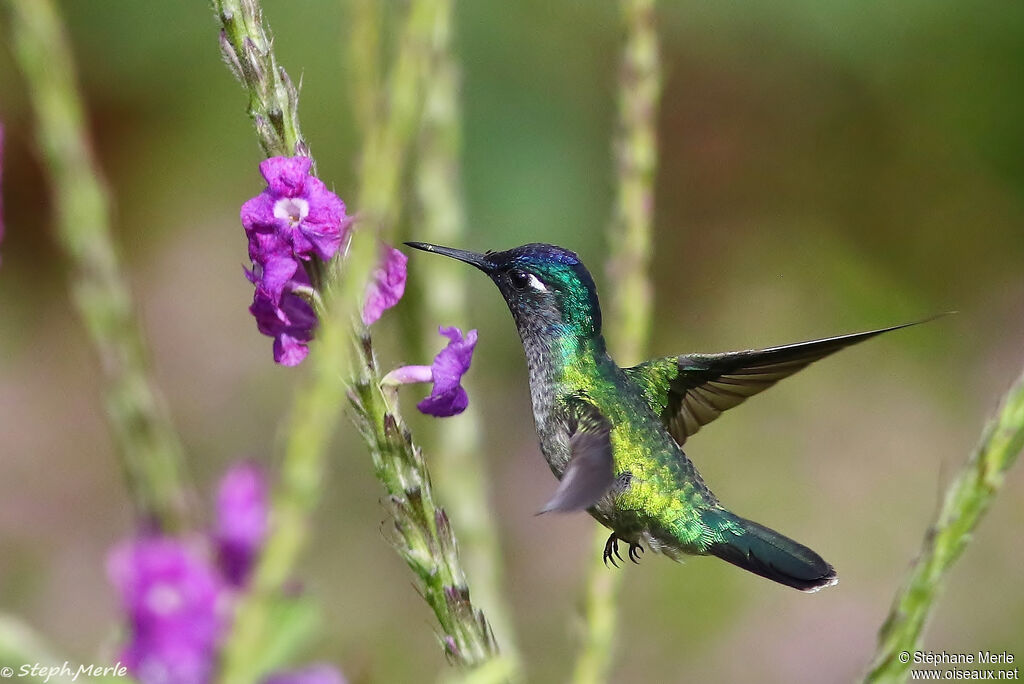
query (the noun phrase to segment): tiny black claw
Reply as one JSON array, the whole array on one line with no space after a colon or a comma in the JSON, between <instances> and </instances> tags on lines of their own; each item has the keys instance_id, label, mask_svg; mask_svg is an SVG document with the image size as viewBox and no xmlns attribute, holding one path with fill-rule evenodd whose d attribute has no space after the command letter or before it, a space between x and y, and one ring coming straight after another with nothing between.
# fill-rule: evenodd
<instances>
[{"instance_id":1,"label":"tiny black claw","mask_svg":"<svg viewBox=\"0 0 1024 684\"><path fill-rule=\"evenodd\" d=\"M631 542L629 548L628 553L630 560L636 564L639 564L639 555L645 551L640 544L635 542Z\"/></svg>"},{"instance_id":2,"label":"tiny black claw","mask_svg":"<svg viewBox=\"0 0 1024 684\"><path fill-rule=\"evenodd\" d=\"M609 559L613 566L617 568L619 567L612 555L618 556L620 561L622 559L618 551L618 539L614 533L609 536L604 548L603 557L604 563L607 567Z\"/></svg>"}]
</instances>

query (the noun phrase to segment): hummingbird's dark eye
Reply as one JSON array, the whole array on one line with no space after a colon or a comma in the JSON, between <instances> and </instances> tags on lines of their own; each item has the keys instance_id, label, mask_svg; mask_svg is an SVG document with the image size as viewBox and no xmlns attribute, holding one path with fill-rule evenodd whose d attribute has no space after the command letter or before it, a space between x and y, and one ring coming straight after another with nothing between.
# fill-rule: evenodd
<instances>
[{"instance_id":1,"label":"hummingbird's dark eye","mask_svg":"<svg viewBox=\"0 0 1024 684\"><path fill-rule=\"evenodd\" d=\"M530 283L530 274L518 269L509 270L509 277L511 282L516 289L523 289Z\"/></svg>"}]
</instances>

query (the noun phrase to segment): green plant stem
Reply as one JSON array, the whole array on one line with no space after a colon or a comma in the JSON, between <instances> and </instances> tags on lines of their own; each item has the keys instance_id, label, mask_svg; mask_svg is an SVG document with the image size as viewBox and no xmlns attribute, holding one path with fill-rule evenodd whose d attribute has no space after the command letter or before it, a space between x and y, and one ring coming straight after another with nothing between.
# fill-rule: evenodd
<instances>
[{"instance_id":1,"label":"green plant stem","mask_svg":"<svg viewBox=\"0 0 1024 684\"><path fill-rule=\"evenodd\" d=\"M900 652L912 654L921 648L922 633L931 610L940 592L948 570L964 551L975 529L992 504L1002 485L1007 471L1016 461L1024 445L1024 375L1020 375L1004 398L998 411L985 428L979 443L947 490L940 511L925 535L922 548L903 585L896 595L889 614L879 633L879 645L865 682L873 684L904 682L912 663L900 661Z\"/></svg>"},{"instance_id":2,"label":"green plant stem","mask_svg":"<svg viewBox=\"0 0 1024 684\"><path fill-rule=\"evenodd\" d=\"M608 233L610 252L608 275L613 284L606 336L619 361L630 364L642 360L649 336L652 317L652 289L647 273L651 257L655 178L657 159L657 114L660 96L660 69L654 0L621 0L627 34L619 80L619 123L615 146L618 176L616 202Z\"/></svg>"},{"instance_id":3,"label":"green plant stem","mask_svg":"<svg viewBox=\"0 0 1024 684\"><path fill-rule=\"evenodd\" d=\"M352 396L358 425L371 446L377 475L386 486L396 522L396 548L421 580L420 589L441 624L446 652L456 663L475 667L489 662L489 667L472 671L483 681L506 680L515 663L509 656L497 658L497 645L482 612L473 611L447 516L434 502L430 479L418 448L414 446L397 413L397 402L379 393L380 376L368 341L365 337L363 372ZM384 236L392 235L401 215L401 184L413 141L421 125L428 82L433 83L438 42L449 40L451 4L448 0L414 0L407 9L397 43L397 54L377 96L361 95L359 101L371 101L379 107L378 116L366 118L365 144L361 161L362 181L359 206L361 220ZM479 483L463 491L456 482L447 487L459 511L458 528L476 538L481 522L473 518L467 525L459 505L469 497L476 510L487 505L478 500L483 494ZM486 580L495 576L495 570L473 584L481 589L490 611L498 604ZM428 223L445 219L431 213L432 205L426 209ZM438 199L448 207L458 199L446 197ZM380 22L379 17L364 17L366 22ZM359 81L374 79L372 70ZM463 432L461 439L473 439L472 433ZM387 434L378 433L383 424ZM485 679L493 674L498 680ZM451 470L444 477L453 477Z\"/></svg>"},{"instance_id":4,"label":"green plant stem","mask_svg":"<svg viewBox=\"0 0 1024 684\"><path fill-rule=\"evenodd\" d=\"M390 236L401 215L401 184L410 148L420 125L427 79L428 62L431 52L431 35L443 15L444 5L438 0L413 0L406 11L397 46L397 54L390 69L382 96L374 99L380 108L370 127L364 131L365 138L360 163L361 183L358 202L360 222L373 228L380 236Z\"/></svg>"},{"instance_id":5,"label":"green plant stem","mask_svg":"<svg viewBox=\"0 0 1024 684\"><path fill-rule=\"evenodd\" d=\"M435 502L430 478L421 450L412 442L412 437L399 412L395 387L382 389L378 370L370 339L367 333L361 337L359 345L363 366L353 385L350 397L359 429L370 448L377 477L385 486L394 523L394 546L419 579L418 587L424 598L434 611L442 629L441 642L449 658L460 664L472 667L481 665L498 656L497 644L483 613L473 608L465 575L460 563L455 538L446 513Z\"/></svg>"},{"instance_id":6,"label":"green plant stem","mask_svg":"<svg viewBox=\"0 0 1024 684\"><path fill-rule=\"evenodd\" d=\"M212 6L221 25L220 41L223 59L249 95L248 113L256 128L258 139L266 156L310 156L309 147L301 133L298 116L298 92L285 70L278 65L272 47L272 39L263 19L261 6L257 0L212 0Z\"/></svg>"},{"instance_id":7,"label":"green plant stem","mask_svg":"<svg viewBox=\"0 0 1024 684\"><path fill-rule=\"evenodd\" d=\"M351 75L351 82L346 85L346 92L350 93L357 130L363 135L371 129L380 111L379 97L381 90L381 36L383 29L382 3L378 0L352 0L348 3L350 8L349 29L346 34L347 59Z\"/></svg>"},{"instance_id":8,"label":"green plant stem","mask_svg":"<svg viewBox=\"0 0 1024 684\"><path fill-rule=\"evenodd\" d=\"M498 532L488 490L488 477L479 414L472 403L458 419L437 421L437 455L433 463L441 499L447 502L453 522L459 531L467 570L472 580L477 603L486 607L491 624L502 644L505 659L518 663L513 628L503 589L503 564ZM461 245L466 234L461 191L460 148L460 110L458 98L458 68L452 52L452 0L437 0L442 7L433 35L433 47L429 81L420 131L415 179L422 220L417 226L418 239L449 245ZM438 345L437 322L466 321L468 281L466 269L442 259L426 259L418 264L420 279L430 284L431 296L423 298L422 316L432 323L424 331L426 348Z\"/></svg>"},{"instance_id":9,"label":"green plant stem","mask_svg":"<svg viewBox=\"0 0 1024 684\"><path fill-rule=\"evenodd\" d=\"M354 321L376 249L371 235L356 235L351 242L345 259L346 267L337 281L331 281L325 297L326 312L320 319L316 342L306 362L310 365L308 379L296 391L285 432L287 436L277 485L272 502L270 532L249 589L238 608L232 632L223 650L220 682L227 684L247 684L262 678L260 654L275 640L274 607L287 593L293 569L308 543L310 518L321 499L328 445L337 427L345 392L343 380L353 360L349 336L349 321Z\"/></svg>"},{"instance_id":10,"label":"green plant stem","mask_svg":"<svg viewBox=\"0 0 1024 684\"><path fill-rule=\"evenodd\" d=\"M310 274L321 295L321 312L315 347L307 363L309 374L297 391L286 426L286 437L278 484L273 495L271 530L248 591L238 607L233 629L222 651L221 681L230 684L246 684L263 676L261 655L275 642L274 606L285 596L292 571L309 540L309 519L320 500L328 446L338 424L344 399L343 379L352 361L348 327L355 317L377 251L371 236L355 236L342 250L343 256L332 263L329 276L318 262ZM221 48L226 62L249 94L249 112L266 155L309 155L309 148L301 134L298 115L298 93L284 69L277 64L259 3L254 0L213 0L212 5L221 24Z\"/></svg>"},{"instance_id":11,"label":"green plant stem","mask_svg":"<svg viewBox=\"0 0 1024 684\"><path fill-rule=\"evenodd\" d=\"M619 80L619 127L615 145L617 161L617 192L613 218L608 231L610 257L608 270L612 294L605 330L611 350L619 361L631 363L642 358L648 342L652 320L652 295L647 271L651 256L651 233L657 153L656 121L660 92L660 69L654 0L621 0L626 37ZM608 531L599 526L595 534L584 602L584 634L573 676L575 684L607 682L614 656L617 594L621 583L621 573L608 570L601 559Z\"/></svg>"},{"instance_id":12,"label":"green plant stem","mask_svg":"<svg viewBox=\"0 0 1024 684\"><path fill-rule=\"evenodd\" d=\"M272 35L266 25L259 0L209 0L220 25L220 47L224 62L242 85L249 97L247 112L255 127L258 140L265 156L307 156L313 161L311 172L315 174L316 166L307 142L301 132L298 114L298 90L284 68L278 64L273 49ZM326 287L326 266L315 257L302 263L313 285L318 290Z\"/></svg>"},{"instance_id":13,"label":"green plant stem","mask_svg":"<svg viewBox=\"0 0 1024 684\"><path fill-rule=\"evenodd\" d=\"M244 684L263 677L259 657L274 641L273 607L283 594L293 568L308 539L309 516L319 501L327 446L336 427L346 376L353 360L352 334L355 330L361 362L352 395L368 398L358 422L379 466L376 472L392 495L392 510L433 513L434 517L408 541L419 545L399 547L404 556L440 569L423 589L445 632L444 647L455 661L467 664L485 663L495 652L493 639L482 614L472 609L447 518L424 496L426 508L395 503L395 482L388 473L399 472L414 448L411 439L387 406L380 391L380 377L366 331L357 321L359 303L377 254L375 234L386 231L400 216L399 182L406 153L422 107L422 87L417 47L432 21L432 4L415 1L409 10L391 86L396 92L379 127L368 133L363 158L363 182L359 197L360 228L329 267L320 287L325 314L320 319L315 346L306 364L312 366L308 382L297 393L290 416L279 485L274 496L270 534L249 590L238 609L233 629L222 655L221 682ZM276 139L289 140L293 130L297 152L308 153L298 132L297 95L293 89L270 88L269 93L286 93L289 117L280 127L262 125L257 115L267 88L234 63L240 46L263 45L255 54L274 67L258 73L279 75L282 83L289 83L285 72L277 66L268 41L257 38L268 35L256 0L237 3L215 0L214 7L223 24L222 41L228 62L250 92L250 111L267 154L277 153ZM429 496L429 477L417 452L418 472Z\"/></svg>"},{"instance_id":14,"label":"green plant stem","mask_svg":"<svg viewBox=\"0 0 1024 684\"><path fill-rule=\"evenodd\" d=\"M143 524L170 532L184 528L189 498L183 475L183 450L148 367L146 349L112 234L110 202L89 142L81 98L75 82L73 57L58 14L51 0L4 0L14 53L28 87L35 115L38 144L42 152L57 211L57 237L72 268L71 283L72 300L102 361L106 409L135 508Z\"/></svg>"}]
</instances>

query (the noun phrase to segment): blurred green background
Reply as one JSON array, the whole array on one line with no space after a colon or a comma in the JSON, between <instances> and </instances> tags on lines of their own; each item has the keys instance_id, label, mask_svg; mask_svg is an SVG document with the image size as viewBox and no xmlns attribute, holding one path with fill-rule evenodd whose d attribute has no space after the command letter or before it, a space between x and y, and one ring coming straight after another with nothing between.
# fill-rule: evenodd
<instances>
[{"instance_id":1,"label":"blurred green background","mask_svg":"<svg viewBox=\"0 0 1024 684\"><path fill-rule=\"evenodd\" d=\"M1013 0L869 2L841 0L764 3L744 0L730 3L664 2L660 8L664 79L653 273L657 321L651 355L764 346L903 322L954 308L960 315L883 337L813 367L703 430L686 449L717 494L733 509L809 544L838 567L839 587L808 597L706 558L678 565L650 554L626 570L615 681L847 682L865 670L876 633L946 485L1024 360L1024 4ZM206 497L227 463L244 456L271 462L279 423L302 372L279 368L246 310L252 290L241 274L246 252L237 207L263 187L255 166L261 157L244 110L244 95L220 61L214 24L205 2L64 1L99 155L116 199L118 233L153 351L153 363L188 448L189 464ZM64 266L51 236L51 205L34 148L24 88L5 49L0 51L0 117L6 128L3 177L6 227L0 288L0 609L23 616L72 660L91 663L99 643L110 648L118 615L104 573L104 552L131 529L128 505L99 400L99 365L69 305ZM457 44L463 67L464 171L471 249L505 248L529 241L555 242L577 250L603 284L604 232L615 189L611 153L620 31L611 2L472 0L458 4ZM533 516L555 485L535 443L522 351L499 294L477 275L469 319L448 322L479 329L481 342L467 383L486 424L486 449L515 619L531 682L564 680L575 652L579 602L594 523L587 516ZM347 423L339 437L303 578L308 591L322 598L325 629L310 655L335 661L355 681L423 681L444 668L432 618L404 566L382 537L381 492L361 443ZM1024 595L1021 588L1024 475L1018 467L952 577L925 639L929 649L1009 651L1024 658ZM300 115L323 179L347 199L354 195L358 149L347 86L347 7L338 1L266 1L279 59L303 85ZM413 255L409 286L430 297L430 283L419 280ZM391 352L384 365L424 362ZM391 314L380 326L391 333L400 328Z\"/></svg>"}]
</instances>

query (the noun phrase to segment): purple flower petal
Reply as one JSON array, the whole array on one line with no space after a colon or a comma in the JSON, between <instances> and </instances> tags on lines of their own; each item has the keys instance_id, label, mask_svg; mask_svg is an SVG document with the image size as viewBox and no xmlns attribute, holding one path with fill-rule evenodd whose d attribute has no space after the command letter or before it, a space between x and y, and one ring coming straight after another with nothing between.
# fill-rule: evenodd
<instances>
[{"instance_id":1,"label":"purple flower petal","mask_svg":"<svg viewBox=\"0 0 1024 684\"><path fill-rule=\"evenodd\" d=\"M309 213L299 225L300 232L312 246L317 256L324 261L329 261L337 252L350 224L346 216L344 203L317 178L311 176L306 183L306 196L309 206Z\"/></svg>"},{"instance_id":2,"label":"purple flower petal","mask_svg":"<svg viewBox=\"0 0 1024 684\"><path fill-rule=\"evenodd\" d=\"M416 407L423 413L437 417L447 417L461 413L468 405L468 396L461 384L461 378L469 369L477 339L477 330L471 330L463 337L461 330L455 327L440 327L439 332L450 339L448 346L439 352L432 365L434 385L430 396L419 403Z\"/></svg>"},{"instance_id":3,"label":"purple flower petal","mask_svg":"<svg viewBox=\"0 0 1024 684\"><path fill-rule=\"evenodd\" d=\"M404 294L407 273L406 266L408 258L402 252L382 243L380 263L373 272L370 281L367 287L364 306L362 312L362 322L368 326L379 320L383 312L398 303Z\"/></svg>"},{"instance_id":4,"label":"purple flower petal","mask_svg":"<svg viewBox=\"0 0 1024 684\"><path fill-rule=\"evenodd\" d=\"M131 636L122 656L126 665L142 682L205 682L212 670L215 647L226 623L219 604L223 585L217 573L208 561L182 540L168 537L145 537L124 542L113 549L108 558L108 574L119 595L129 622Z\"/></svg>"},{"instance_id":5,"label":"purple flower petal","mask_svg":"<svg viewBox=\"0 0 1024 684\"><path fill-rule=\"evenodd\" d=\"M258 195L246 201L240 209L240 218L247 235L251 240L253 232L271 233L275 230L276 222L273 210L275 199L269 190L265 190Z\"/></svg>"},{"instance_id":6,"label":"purple flower petal","mask_svg":"<svg viewBox=\"0 0 1024 684\"><path fill-rule=\"evenodd\" d=\"M259 279L254 282L267 293L272 302L279 303L284 292L289 283L293 282L298 271L305 272L294 259L287 256L273 256L262 264L256 264L253 273Z\"/></svg>"},{"instance_id":7,"label":"purple flower petal","mask_svg":"<svg viewBox=\"0 0 1024 684\"><path fill-rule=\"evenodd\" d=\"M260 163L260 171L267 183L271 192L278 196L294 197L302 194L313 161L308 157L303 156L287 157L279 156L266 159Z\"/></svg>"},{"instance_id":8,"label":"purple flower petal","mask_svg":"<svg viewBox=\"0 0 1024 684\"><path fill-rule=\"evenodd\" d=\"M308 175L312 160L305 157L274 157L261 162L260 169L269 186L262 193L243 204L240 215L244 227L251 241L254 233L274 233L289 246L294 257L307 259L314 255L325 261L330 260L338 250L350 225L345 213L345 204L318 179Z\"/></svg>"},{"instance_id":9,"label":"purple flower petal","mask_svg":"<svg viewBox=\"0 0 1024 684\"><path fill-rule=\"evenodd\" d=\"M199 649L185 640L176 639L172 636L168 638L144 639L137 639L131 643L121 652L120 660L134 677L143 684L208 684L213 680L215 657L214 649Z\"/></svg>"},{"instance_id":10,"label":"purple flower petal","mask_svg":"<svg viewBox=\"0 0 1024 684\"><path fill-rule=\"evenodd\" d=\"M268 293L258 287L250 311L256 319L258 328L261 333L274 338L274 358L277 363L288 366L294 366L301 362L308 353L307 343L312 340L317 321L316 315L310 305L299 297L289 292L282 295L279 304L275 305ZM303 273L301 269L296 273Z\"/></svg>"},{"instance_id":11,"label":"purple flower petal","mask_svg":"<svg viewBox=\"0 0 1024 684\"><path fill-rule=\"evenodd\" d=\"M346 680L338 670L331 665L323 664L316 664L297 670L283 671L272 674L265 679L263 684L345 684Z\"/></svg>"},{"instance_id":12,"label":"purple flower petal","mask_svg":"<svg viewBox=\"0 0 1024 684\"><path fill-rule=\"evenodd\" d=\"M243 204L240 218L249 241L249 255L254 267L245 274L258 287L250 311L256 318L259 331L274 338L274 357L279 364L295 366L304 359L317 321L312 308L292 292L294 285L310 285L301 262L315 257L328 262L339 250L352 224L345 212L345 204L318 179L309 175L312 162L307 156L266 158L260 165L260 171L267 183L267 189Z\"/></svg>"},{"instance_id":13,"label":"purple flower petal","mask_svg":"<svg viewBox=\"0 0 1024 684\"><path fill-rule=\"evenodd\" d=\"M275 362L287 367L293 367L298 365L305 359L308 354L308 340L282 333L274 338L273 351Z\"/></svg>"},{"instance_id":14,"label":"purple flower petal","mask_svg":"<svg viewBox=\"0 0 1024 684\"><path fill-rule=\"evenodd\" d=\"M256 463L244 462L234 466L226 472L220 483L216 501L217 517L213 536L217 546L221 568L228 580L235 586L243 585L255 560L260 552L267 534L269 503L264 473Z\"/></svg>"}]
</instances>

